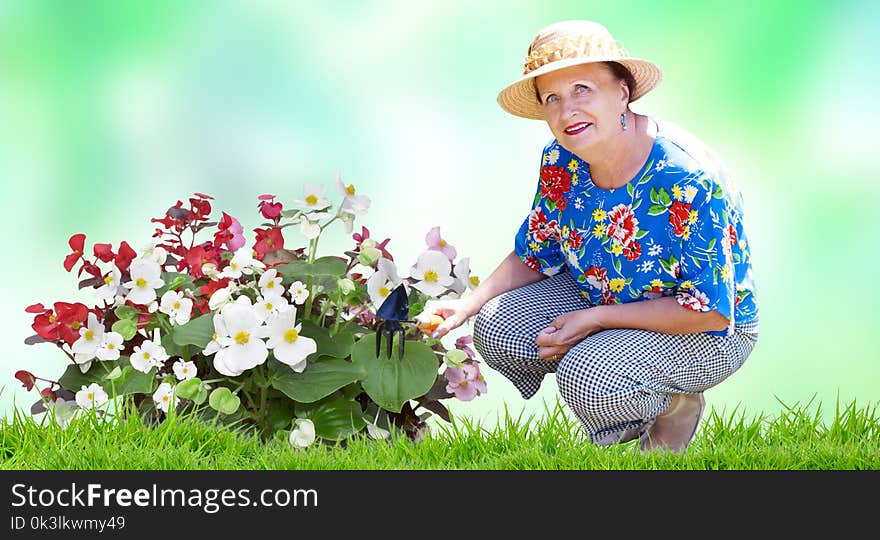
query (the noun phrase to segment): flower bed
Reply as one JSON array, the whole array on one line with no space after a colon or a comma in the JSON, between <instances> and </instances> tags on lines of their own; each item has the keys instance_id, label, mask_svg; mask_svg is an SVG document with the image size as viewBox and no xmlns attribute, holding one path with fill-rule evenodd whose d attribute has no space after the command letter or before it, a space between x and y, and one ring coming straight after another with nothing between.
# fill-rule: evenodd
<instances>
[{"instance_id":1,"label":"flower bed","mask_svg":"<svg viewBox=\"0 0 880 540\"><path fill-rule=\"evenodd\" d=\"M404 344L402 358L378 349L377 330L384 321L376 313L395 288L402 286L408 298L408 320L420 313L428 299L460 297L479 283L469 270L469 258L456 259L456 249L441 238L438 226L426 234L427 248L402 277L384 239L378 243L365 226L352 235L355 218L366 214L371 200L337 177L336 186L342 199L335 211L323 185L305 185L303 200L294 200L289 210L272 195L259 195L257 209L266 221L254 230L254 243L248 246L241 222L225 212L212 222L212 197L200 193L169 208L155 223L154 241L137 253L125 240L117 246L96 242L87 258L84 234L71 235L63 267L70 273L78 265L79 287L93 290L97 305L58 301L50 308L35 303L25 309L34 316L29 344L54 343L72 362L56 381L21 369L14 376L41 397L30 412L47 414L63 425L80 409L93 408L100 414L125 414L126 404L156 423L181 410L194 410L206 421L241 424L268 438L285 435L295 447L305 447L317 440L337 442L363 430L379 440L398 428L415 441L423 437L431 414L450 421L445 399L471 400L487 390L467 335L458 339L450 350L429 334L437 322L403 323L404 343L392 342L395 351ZM356 244L342 256L315 256L321 235L334 222L339 220ZM307 245L291 249L289 230ZM196 238L211 232L210 240Z\"/></svg>"}]
</instances>

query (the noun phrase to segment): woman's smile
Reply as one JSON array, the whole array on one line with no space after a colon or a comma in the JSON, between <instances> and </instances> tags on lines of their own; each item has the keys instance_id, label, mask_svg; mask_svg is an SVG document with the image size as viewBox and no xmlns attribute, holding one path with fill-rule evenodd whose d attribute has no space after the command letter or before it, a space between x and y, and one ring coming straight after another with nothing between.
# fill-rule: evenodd
<instances>
[{"instance_id":1,"label":"woman's smile","mask_svg":"<svg viewBox=\"0 0 880 540\"><path fill-rule=\"evenodd\" d=\"M580 122L570 125L563 130L568 135L573 136L581 133L589 127L592 126L592 123L586 122Z\"/></svg>"}]
</instances>

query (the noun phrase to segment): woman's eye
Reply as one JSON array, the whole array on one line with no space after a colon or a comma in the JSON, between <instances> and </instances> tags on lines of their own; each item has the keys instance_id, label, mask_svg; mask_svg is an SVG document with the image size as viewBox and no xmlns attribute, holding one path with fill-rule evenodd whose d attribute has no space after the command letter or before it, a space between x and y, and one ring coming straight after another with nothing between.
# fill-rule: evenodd
<instances>
[{"instance_id":1,"label":"woman's eye","mask_svg":"<svg viewBox=\"0 0 880 540\"><path fill-rule=\"evenodd\" d=\"M545 98L545 103L553 103L557 101L558 101L558 97L555 95L551 95L553 94L549 95Z\"/></svg>"},{"instance_id":2,"label":"woman's eye","mask_svg":"<svg viewBox=\"0 0 880 540\"><path fill-rule=\"evenodd\" d=\"M575 86L575 92L578 93L582 93L588 91L589 91L589 87L579 84Z\"/></svg>"}]
</instances>

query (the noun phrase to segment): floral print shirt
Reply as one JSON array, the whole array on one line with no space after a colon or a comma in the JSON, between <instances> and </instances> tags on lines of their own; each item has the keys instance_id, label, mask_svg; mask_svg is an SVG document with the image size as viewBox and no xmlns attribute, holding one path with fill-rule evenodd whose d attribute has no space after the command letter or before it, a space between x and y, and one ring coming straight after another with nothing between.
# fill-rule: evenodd
<instances>
[{"instance_id":1,"label":"floral print shirt","mask_svg":"<svg viewBox=\"0 0 880 540\"><path fill-rule=\"evenodd\" d=\"M748 240L743 225L742 197L734 187L720 160L701 142L677 126L663 122L642 170L626 185L615 189L602 189L592 184L588 164L562 147L555 139L543 149L539 183L530 211L515 237L515 252L526 265L551 277L567 266L590 305L624 303L673 295L682 306L701 312L716 310L732 321L727 330L706 332L715 335L728 335L735 324L757 321L758 313Z\"/></svg>"}]
</instances>

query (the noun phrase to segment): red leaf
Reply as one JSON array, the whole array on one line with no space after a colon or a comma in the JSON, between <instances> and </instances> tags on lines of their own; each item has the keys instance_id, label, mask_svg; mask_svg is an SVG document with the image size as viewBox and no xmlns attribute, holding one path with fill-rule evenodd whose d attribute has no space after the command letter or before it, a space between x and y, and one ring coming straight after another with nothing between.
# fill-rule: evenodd
<instances>
[{"instance_id":1,"label":"red leaf","mask_svg":"<svg viewBox=\"0 0 880 540\"><path fill-rule=\"evenodd\" d=\"M57 401L57 396L56 392L55 392L48 387L46 387L41 391L41 395L42 395L48 399L53 402Z\"/></svg>"},{"instance_id":2,"label":"red leaf","mask_svg":"<svg viewBox=\"0 0 880 540\"><path fill-rule=\"evenodd\" d=\"M33 388L36 380L34 375L29 372L25 370L20 370L15 373L15 378L22 382L23 386L29 391Z\"/></svg>"},{"instance_id":3,"label":"red leaf","mask_svg":"<svg viewBox=\"0 0 880 540\"><path fill-rule=\"evenodd\" d=\"M48 310L40 303L36 303L38 304L33 304L28 306L25 311L29 313L44 313L52 310Z\"/></svg>"}]
</instances>

